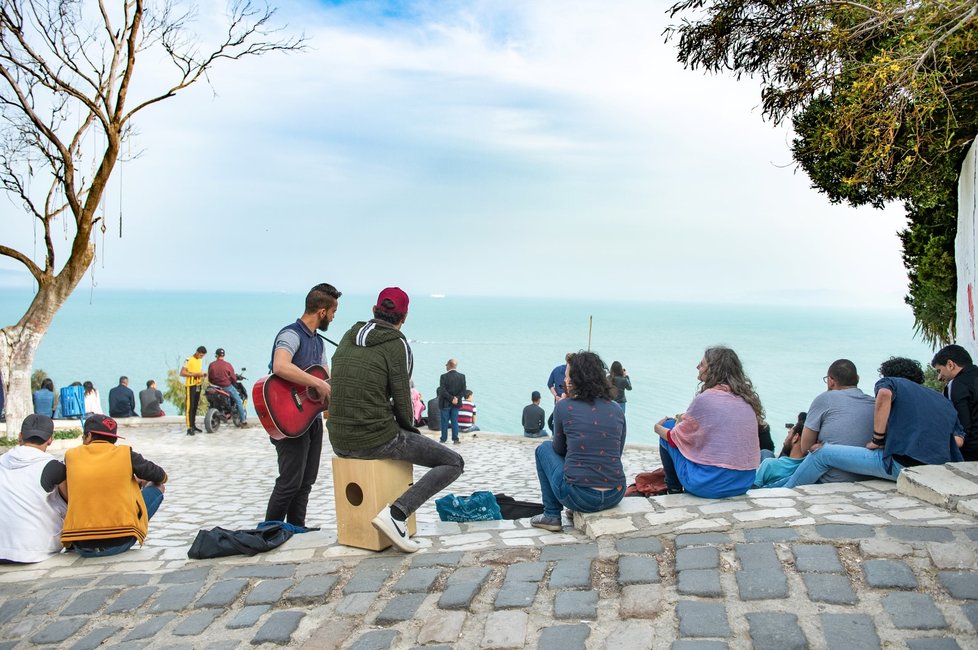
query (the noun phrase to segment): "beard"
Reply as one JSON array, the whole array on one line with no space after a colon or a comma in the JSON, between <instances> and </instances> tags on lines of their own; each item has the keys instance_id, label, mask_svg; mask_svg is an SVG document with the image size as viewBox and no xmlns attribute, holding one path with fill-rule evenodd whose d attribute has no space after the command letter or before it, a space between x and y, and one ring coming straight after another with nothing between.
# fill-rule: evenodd
<instances>
[{"instance_id":1,"label":"beard","mask_svg":"<svg viewBox=\"0 0 978 650\"><path fill-rule=\"evenodd\" d=\"M328 329L330 321L329 320L324 318L320 322L317 328L318 331L326 332Z\"/></svg>"}]
</instances>

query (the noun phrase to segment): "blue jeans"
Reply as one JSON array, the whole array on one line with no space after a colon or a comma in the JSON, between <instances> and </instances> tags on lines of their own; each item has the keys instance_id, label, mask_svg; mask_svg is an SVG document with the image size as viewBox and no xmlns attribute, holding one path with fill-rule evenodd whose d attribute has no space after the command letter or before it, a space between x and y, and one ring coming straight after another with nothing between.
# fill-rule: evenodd
<instances>
[{"instance_id":1,"label":"blue jeans","mask_svg":"<svg viewBox=\"0 0 978 650\"><path fill-rule=\"evenodd\" d=\"M82 557L95 557L116 555L124 552L128 550L136 543L136 539L133 537L117 545L99 548L100 549L84 548L73 546L74 550ZM159 488L152 486L143 487L141 491L146 506L148 519L152 518L159 508L164 498L163 492Z\"/></svg>"},{"instance_id":2,"label":"blue jeans","mask_svg":"<svg viewBox=\"0 0 978 650\"><path fill-rule=\"evenodd\" d=\"M791 488L800 485L814 484L830 469L835 468L861 475L871 476L895 482L903 466L891 458L889 471L884 463L882 450L872 450L862 447L834 444L825 444L819 449L809 453L791 476L780 486Z\"/></svg>"},{"instance_id":3,"label":"blue jeans","mask_svg":"<svg viewBox=\"0 0 978 650\"><path fill-rule=\"evenodd\" d=\"M440 408L440 419L441 431L440 442L447 442L448 423L451 421L452 431L452 437L453 441L459 439L459 434L458 417L459 409L457 406L445 408Z\"/></svg>"},{"instance_id":4,"label":"blue jeans","mask_svg":"<svg viewBox=\"0 0 978 650\"><path fill-rule=\"evenodd\" d=\"M232 385L225 387L219 387L220 389L229 394L237 409L240 420L242 423L246 422L246 415L242 401L237 389L234 385Z\"/></svg>"},{"instance_id":5,"label":"blue jeans","mask_svg":"<svg viewBox=\"0 0 978 650\"><path fill-rule=\"evenodd\" d=\"M612 488L604 491L566 483L564 477L564 468L565 458L557 454L553 447L552 441L548 440L541 443L535 450L536 468L541 487L545 517L559 517L564 506L578 512L591 513L608 509L618 504L624 496L624 490Z\"/></svg>"},{"instance_id":6,"label":"blue jeans","mask_svg":"<svg viewBox=\"0 0 978 650\"><path fill-rule=\"evenodd\" d=\"M379 459L404 460L430 469L423 477L415 482L391 504L399 509L404 515L409 516L433 496L449 485L463 473L464 461L461 455L421 434L401 429L393 439L379 447L363 450L344 450L333 447L333 452L340 457L372 460Z\"/></svg>"}]
</instances>

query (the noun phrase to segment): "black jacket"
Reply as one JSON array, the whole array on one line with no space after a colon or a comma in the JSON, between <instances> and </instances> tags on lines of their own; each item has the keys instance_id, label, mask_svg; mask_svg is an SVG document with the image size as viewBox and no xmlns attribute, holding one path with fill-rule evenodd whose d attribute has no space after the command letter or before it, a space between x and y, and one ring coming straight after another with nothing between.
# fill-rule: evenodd
<instances>
[{"instance_id":1,"label":"black jacket","mask_svg":"<svg viewBox=\"0 0 978 650\"><path fill-rule=\"evenodd\" d=\"M466 389L465 375L456 370L452 370L441 375L438 394L439 402L439 408L460 408ZM457 397L457 403L452 405L452 397Z\"/></svg>"},{"instance_id":2,"label":"black jacket","mask_svg":"<svg viewBox=\"0 0 978 650\"><path fill-rule=\"evenodd\" d=\"M966 461L973 461L978 460L978 365L973 364L962 369L950 384L950 392L945 386L944 395L950 399L957 412L959 420L965 432L965 443L961 450Z\"/></svg>"}]
</instances>

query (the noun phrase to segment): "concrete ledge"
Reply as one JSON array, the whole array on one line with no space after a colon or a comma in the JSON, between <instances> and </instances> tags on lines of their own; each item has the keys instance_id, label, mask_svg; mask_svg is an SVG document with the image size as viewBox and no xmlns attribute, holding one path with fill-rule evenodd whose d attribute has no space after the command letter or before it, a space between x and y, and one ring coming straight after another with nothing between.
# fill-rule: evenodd
<instances>
[{"instance_id":1,"label":"concrete ledge","mask_svg":"<svg viewBox=\"0 0 978 650\"><path fill-rule=\"evenodd\" d=\"M962 497L969 497L978 496L978 483L954 471L956 465L973 465L974 463L951 463L944 465L935 465L906 468L900 473L897 483L898 492L933 504L952 509Z\"/></svg>"}]
</instances>

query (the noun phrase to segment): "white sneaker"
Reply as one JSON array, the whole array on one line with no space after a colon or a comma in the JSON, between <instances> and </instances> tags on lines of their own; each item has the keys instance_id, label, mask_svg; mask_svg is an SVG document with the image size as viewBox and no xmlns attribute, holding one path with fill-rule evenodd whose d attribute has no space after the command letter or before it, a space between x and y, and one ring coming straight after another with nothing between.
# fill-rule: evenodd
<instances>
[{"instance_id":1,"label":"white sneaker","mask_svg":"<svg viewBox=\"0 0 978 650\"><path fill-rule=\"evenodd\" d=\"M408 535L407 522L399 522L390 515L389 507L381 511L371 522L375 529L387 536L401 551L408 553L414 553L420 549L420 544L410 539Z\"/></svg>"}]
</instances>

